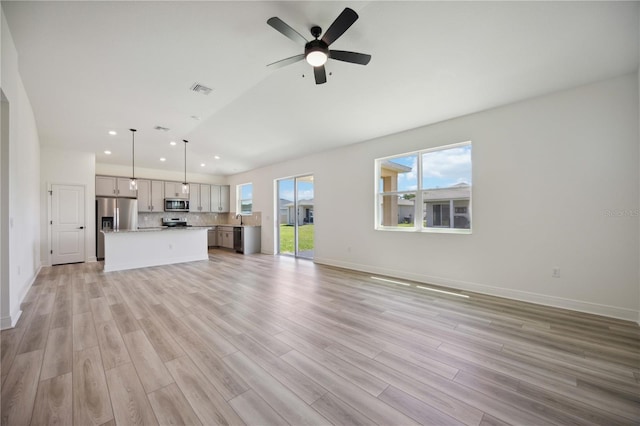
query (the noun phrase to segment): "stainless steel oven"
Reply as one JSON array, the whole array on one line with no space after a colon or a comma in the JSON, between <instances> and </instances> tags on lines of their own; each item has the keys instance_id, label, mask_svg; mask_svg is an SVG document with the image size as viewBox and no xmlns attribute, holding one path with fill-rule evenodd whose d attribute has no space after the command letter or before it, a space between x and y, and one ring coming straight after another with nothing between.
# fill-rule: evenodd
<instances>
[{"instance_id":1,"label":"stainless steel oven","mask_svg":"<svg viewBox=\"0 0 640 426\"><path fill-rule=\"evenodd\" d=\"M189 200L183 199L167 198L165 199L164 212L189 212Z\"/></svg>"}]
</instances>

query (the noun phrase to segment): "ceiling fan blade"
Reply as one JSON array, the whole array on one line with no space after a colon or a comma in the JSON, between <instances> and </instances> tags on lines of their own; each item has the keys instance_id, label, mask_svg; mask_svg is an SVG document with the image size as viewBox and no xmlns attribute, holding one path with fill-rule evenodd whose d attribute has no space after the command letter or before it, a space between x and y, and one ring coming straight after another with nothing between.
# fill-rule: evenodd
<instances>
[{"instance_id":1,"label":"ceiling fan blade","mask_svg":"<svg viewBox=\"0 0 640 426\"><path fill-rule=\"evenodd\" d=\"M267 65L267 67L281 68L285 66L289 65L302 60L304 59L304 54L300 54L291 57L274 62Z\"/></svg>"},{"instance_id":2,"label":"ceiling fan blade","mask_svg":"<svg viewBox=\"0 0 640 426\"><path fill-rule=\"evenodd\" d=\"M298 43L305 44L309 41L304 38L304 37L278 17L273 17L267 20L267 24L271 26L278 31L295 42Z\"/></svg>"},{"instance_id":3,"label":"ceiling fan blade","mask_svg":"<svg viewBox=\"0 0 640 426\"><path fill-rule=\"evenodd\" d=\"M327 79L326 78L326 73L324 65L321 66L315 67L314 68L314 73L316 84L321 84L326 83Z\"/></svg>"},{"instance_id":4,"label":"ceiling fan blade","mask_svg":"<svg viewBox=\"0 0 640 426\"><path fill-rule=\"evenodd\" d=\"M327 45L331 44L339 38L358 18L358 14L353 10L349 8L345 8L343 12L340 14L323 35L322 39Z\"/></svg>"},{"instance_id":5,"label":"ceiling fan blade","mask_svg":"<svg viewBox=\"0 0 640 426\"><path fill-rule=\"evenodd\" d=\"M330 58L346 62L358 64L363 65L367 65L371 59L371 55L361 53L345 51L337 50L330 50Z\"/></svg>"}]
</instances>

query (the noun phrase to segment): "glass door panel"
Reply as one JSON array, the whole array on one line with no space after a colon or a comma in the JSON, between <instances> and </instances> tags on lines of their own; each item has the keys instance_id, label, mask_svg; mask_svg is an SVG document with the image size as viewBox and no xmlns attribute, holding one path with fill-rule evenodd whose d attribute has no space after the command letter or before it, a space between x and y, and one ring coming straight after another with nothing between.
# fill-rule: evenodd
<instances>
[{"instance_id":1,"label":"glass door panel","mask_svg":"<svg viewBox=\"0 0 640 426\"><path fill-rule=\"evenodd\" d=\"M277 180L277 186L278 198L277 202L278 208L278 253L296 256L313 260L314 250L314 190L313 175L299 177Z\"/></svg>"},{"instance_id":2,"label":"glass door panel","mask_svg":"<svg viewBox=\"0 0 640 426\"><path fill-rule=\"evenodd\" d=\"M278 193L278 253L281 254L295 255L295 190L294 192L295 183L295 179L283 179L277 181Z\"/></svg>"},{"instance_id":3,"label":"glass door panel","mask_svg":"<svg viewBox=\"0 0 640 426\"><path fill-rule=\"evenodd\" d=\"M313 259L314 251L314 224L313 220L314 200L314 187L313 176L304 176L295 178L296 184L296 234L297 238L296 243L296 256L309 259Z\"/></svg>"}]
</instances>

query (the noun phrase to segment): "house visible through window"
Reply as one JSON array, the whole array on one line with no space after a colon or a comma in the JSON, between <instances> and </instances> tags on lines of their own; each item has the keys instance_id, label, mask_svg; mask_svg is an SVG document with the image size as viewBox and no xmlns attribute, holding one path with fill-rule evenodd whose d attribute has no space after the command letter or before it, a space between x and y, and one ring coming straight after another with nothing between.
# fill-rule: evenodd
<instances>
[{"instance_id":1,"label":"house visible through window","mask_svg":"<svg viewBox=\"0 0 640 426\"><path fill-rule=\"evenodd\" d=\"M458 144L431 149L376 160L376 196L377 200L376 219L376 229L401 229L425 231L471 232L471 142Z\"/></svg>"},{"instance_id":2,"label":"house visible through window","mask_svg":"<svg viewBox=\"0 0 640 426\"><path fill-rule=\"evenodd\" d=\"M248 184L237 185L237 198L238 202L237 211L238 212L243 215L248 215L252 214L252 200L253 196L252 183L246 183Z\"/></svg>"}]
</instances>

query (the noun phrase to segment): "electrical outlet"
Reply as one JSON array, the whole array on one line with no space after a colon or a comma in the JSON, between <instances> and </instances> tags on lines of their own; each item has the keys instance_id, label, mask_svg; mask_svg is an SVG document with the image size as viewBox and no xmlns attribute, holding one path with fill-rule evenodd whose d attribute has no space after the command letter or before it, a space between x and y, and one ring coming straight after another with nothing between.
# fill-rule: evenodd
<instances>
[{"instance_id":1,"label":"electrical outlet","mask_svg":"<svg viewBox=\"0 0 640 426\"><path fill-rule=\"evenodd\" d=\"M560 278L560 268L558 267L554 267L552 271L552 277L555 278Z\"/></svg>"}]
</instances>

